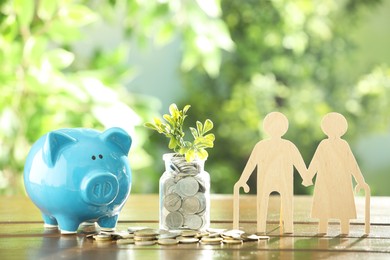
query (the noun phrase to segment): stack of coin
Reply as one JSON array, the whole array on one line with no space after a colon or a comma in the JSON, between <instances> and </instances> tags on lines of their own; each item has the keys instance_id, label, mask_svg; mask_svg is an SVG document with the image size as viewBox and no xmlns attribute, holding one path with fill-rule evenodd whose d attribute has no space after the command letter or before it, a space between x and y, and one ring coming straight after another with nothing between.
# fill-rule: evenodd
<instances>
[{"instance_id":1,"label":"stack of coin","mask_svg":"<svg viewBox=\"0 0 390 260\"><path fill-rule=\"evenodd\" d=\"M210 179L208 173L203 171L203 167L199 165L199 162L187 162L183 156L172 156L166 171L160 180L160 228L170 230L187 229L198 230L207 228L210 222L209 217L209 199Z\"/></svg>"},{"instance_id":2,"label":"stack of coin","mask_svg":"<svg viewBox=\"0 0 390 260\"><path fill-rule=\"evenodd\" d=\"M134 237L135 245L153 245L157 243L157 236L159 235L159 231L154 229L142 229L134 232Z\"/></svg>"}]
</instances>

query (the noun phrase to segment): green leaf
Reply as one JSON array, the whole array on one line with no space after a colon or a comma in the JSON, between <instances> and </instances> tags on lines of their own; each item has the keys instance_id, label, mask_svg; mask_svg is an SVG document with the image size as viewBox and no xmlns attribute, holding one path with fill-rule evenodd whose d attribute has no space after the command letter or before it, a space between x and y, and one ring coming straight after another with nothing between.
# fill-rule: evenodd
<instances>
[{"instance_id":1,"label":"green leaf","mask_svg":"<svg viewBox=\"0 0 390 260\"><path fill-rule=\"evenodd\" d=\"M168 147L170 148L168 149L175 149L177 147L177 143L175 139L176 138L171 137L169 143Z\"/></svg>"},{"instance_id":2,"label":"green leaf","mask_svg":"<svg viewBox=\"0 0 390 260\"><path fill-rule=\"evenodd\" d=\"M203 126L201 122L199 121L197 121L196 124L199 135L203 135Z\"/></svg>"},{"instance_id":3,"label":"green leaf","mask_svg":"<svg viewBox=\"0 0 390 260\"><path fill-rule=\"evenodd\" d=\"M13 5L16 15L17 13L17 18L21 25L21 26L25 27L29 27L34 15L34 5L35 1L29 0L15 0L13 1Z\"/></svg>"},{"instance_id":4,"label":"green leaf","mask_svg":"<svg viewBox=\"0 0 390 260\"><path fill-rule=\"evenodd\" d=\"M185 115L191 106L190 105L186 105L183 109L183 112Z\"/></svg>"},{"instance_id":5,"label":"green leaf","mask_svg":"<svg viewBox=\"0 0 390 260\"><path fill-rule=\"evenodd\" d=\"M156 117L157 118L154 118L155 125L158 126L158 127L162 125L162 123L160 119Z\"/></svg>"},{"instance_id":6,"label":"green leaf","mask_svg":"<svg viewBox=\"0 0 390 260\"><path fill-rule=\"evenodd\" d=\"M179 150L179 154L183 155L187 154L185 153L190 149L187 147L181 147Z\"/></svg>"},{"instance_id":7,"label":"green leaf","mask_svg":"<svg viewBox=\"0 0 390 260\"><path fill-rule=\"evenodd\" d=\"M192 134L195 139L198 138L199 135L198 134L197 130L195 128L191 127L190 126L190 130Z\"/></svg>"},{"instance_id":8,"label":"green leaf","mask_svg":"<svg viewBox=\"0 0 390 260\"><path fill-rule=\"evenodd\" d=\"M144 124L144 126L153 130L157 130L156 131L158 130L156 126L153 124L149 122L148 122Z\"/></svg>"},{"instance_id":9,"label":"green leaf","mask_svg":"<svg viewBox=\"0 0 390 260\"><path fill-rule=\"evenodd\" d=\"M169 111L172 116L174 120L178 120L177 119L179 115L179 111L176 104L174 103L169 106Z\"/></svg>"},{"instance_id":10,"label":"green leaf","mask_svg":"<svg viewBox=\"0 0 390 260\"><path fill-rule=\"evenodd\" d=\"M79 4L72 4L74 5L70 5L64 18L64 22L69 25L78 27L86 25L91 23L97 20L97 17L95 13L90 9L87 6Z\"/></svg>"},{"instance_id":11,"label":"green leaf","mask_svg":"<svg viewBox=\"0 0 390 260\"><path fill-rule=\"evenodd\" d=\"M56 49L49 51L47 54L48 61L56 68L61 69L67 68L70 64L71 65L74 60L75 57L74 54L63 49Z\"/></svg>"},{"instance_id":12,"label":"green leaf","mask_svg":"<svg viewBox=\"0 0 390 260\"><path fill-rule=\"evenodd\" d=\"M39 6L37 12L38 15L40 19L45 20L50 20L54 14L57 9L57 1L49 0L40 0L39 2Z\"/></svg>"},{"instance_id":13,"label":"green leaf","mask_svg":"<svg viewBox=\"0 0 390 260\"><path fill-rule=\"evenodd\" d=\"M185 158L187 162L190 162L194 160L196 156L195 151L193 149L189 149L185 154Z\"/></svg>"},{"instance_id":14,"label":"green leaf","mask_svg":"<svg viewBox=\"0 0 390 260\"><path fill-rule=\"evenodd\" d=\"M203 137L205 138L205 139L209 141L212 141L212 143L215 139L215 135L213 134L209 134Z\"/></svg>"},{"instance_id":15,"label":"green leaf","mask_svg":"<svg viewBox=\"0 0 390 260\"><path fill-rule=\"evenodd\" d=\"M208 152L204 149L200 149L197 151L197 155L199 159L203 160L207 159L208 155Z\"/></svg>"},{"instance_id":16,"label":"green leaf","mask_svg":"<svg viewBox=\"0 0 390 260\"><path fill-rule=\"evenodd\" d=\"M164 114L163 117L169 124L174 125L175 124L174 120L170 115L166 114Z\"/></svg>"},{"instance_id":17,"label":"green leaf","mask_svg":"<svg viewBox=\"0 0 390 260\"><path fill-rule=\"evenodd\" d=\"M209 131L213 128L213 122L209 119L207 119L204 124L203 129L203 133L207 133Z\"/></svg>"}]
</instances>

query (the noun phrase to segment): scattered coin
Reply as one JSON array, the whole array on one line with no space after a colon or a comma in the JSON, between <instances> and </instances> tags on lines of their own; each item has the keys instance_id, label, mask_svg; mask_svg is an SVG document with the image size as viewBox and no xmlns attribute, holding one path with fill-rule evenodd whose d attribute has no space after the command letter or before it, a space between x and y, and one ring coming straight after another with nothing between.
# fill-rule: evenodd
<instances>
[{"instance_id":1,"label":"scattered coin","mask_svg":"<svg viewBox=\"0 0 390 260\"><path fill-rule=\"evenodd\" d=\"M134 244L135 242L135 240L130 238L126 239L120 239L116 240L116 243L119 244Z\"/></svg>"},{"instance_id":2,"label":"scattered coin","mask_svg":"<svg viewBox=\"0 0 390 260\"><path fill-rule=\"evenodd\" d=\"M222 242L228 244L242 244L243 242L243 240L239 239L223 239Z\"/></svg>"},{"instance_id":3,"label":"scattered coin","mask_svg":"<svg viewBox=\"0 0 390 260\"><path fill-rule=\"evenodd\" d=\"M220 237L204 237L199 241L203 244L207 244L212 245L219 244L221 243L223 239Z\"/></svg>"},{"instance_id":4,"label":"scattered coin","mask_svg":"<svg viewBox=\"0 0 390 260\"><path fill-rule=\"evenodd\" d=\"M102 231L97 234L88 234L84 237L94 239L101 244L114 241L119 245L132 244L139 246L146 246L153 245L157 243L161 245L174 245L180 243L197 243L199 242L206 245L217 245L222 243L227 244L238 245L248 241L270 240L270 236L246 233L242 230L229 230L208 228L207 231L183 230L174 232L160 229L160 230L144 227L137 227L135 228L129 227L127 231L112 232ZM174 212L179 214L179 212Z\"/></svg>"},{"instance_id":5,"label":"scattered coin","mask_svg":"<svg viewBox=\"0 0 390 260\"><path fill-rule=\"evenodd\" d=\"M134 235L140 237L146 237L155 236L159 235L159 231L155 229L152 229L149 228L140 230L134 232Z\"/></svg>"},{"instance_id":6,"label":"scattered coin","mask_svg":"<svg viewBox=\"0 0 390 260\"><path fill-rule=\"evenodd\" d=\"M249 240L253 241L262 240L267 240L271 238L268 236L261 235L260 237L260 235L244 233L240 236L245 240Z\"/></svg>"},{"instance_id":7,"label":"scattered coin","mask_svg":"<svg viewBox=\"0 0 390 260\"><path fill-rule=\"evenodd\" d=\"M181 233L179 232L169 232L167 233L161 234L157 236L158 239L162 239L175 238L181 235Z\"/></svg>"},{"instance_id":8,"label":"scattered coin","mask_svg":"<svg viewBox=\"0 0 390 260\"><path fill-rule=\"evenodd\" d=\"M156 236L135 236L133 239L136 241L148 241L155 240L156 238Z\"/></svg>"},{"instance_id":9,"label":"scattered coin","mask_svg":"<svg viewBox=\"0 0 390 260\"><path fill-rule=\"evenodd\" d=\"M211 234L209 232L205 231L201 232L198 232L196 236L195 237L197 238L201 238L205 236L209 236Z\"/></svg>"},{"instance_id":10,"label":"scattered coin","mask_svg":"<svg viewBox=\"0 0 390 260\"><path fill-rule=\"evenodd\" d=\"M157 240L150 240L148 241L135 241L135 245L144 246L155 245L157 242Z\"/></svg>"},{"instance_id":11,"label":"scattered coin","mask_svg":"<svg viewBox=\"0 0 390 260\"><path fill-rule=\"evenodd\" d=\"M184 230L181 232L181 236L184 237L195 237L198 233L197 231L191 230Z\"/></svg>"},{"instance_id":12,"label":"scattered coin","mask_svg":"<svg viewBox=\"0 0 390 260\"><path fill-rule=\"evenodd\" d=\"M176 239L170 238L162 238L158 239L157 243L161 245L175 245L179 243Z\"/></svg>"},{"instance_id":13,"label":"scattered coin","mask_svg":"<svg viewBox=\"0 0 390 260\"><path fill-rule=\"evenodd\" d=\"M94 235L93 238L97 241L107 241L112 240L110 235L100 234L96 235Z\"/></svg>"},{"instance_id":14,"label":"scattered coin","mask_svg":"<svg viewBox=\"0 0 390 260\"><path fill-rule=\"evenodd\" d=\"M128 232L130 233L134 233L136 231L144 229L149 229L149 227L128 227Z\"/></svg>"},{"instance_id":15,"label":"scattered coin","mask_svg":"<svg viewBox=\"0 0 390 260\"><path fill-rule=\"evenodd\" d=\"M181 237L177 237L176 240L180 243L187 243L185 244L192 243L198 243L199 241L199 239L194 237L185 237L179 236Z\"/></svg>"}]
</instances>

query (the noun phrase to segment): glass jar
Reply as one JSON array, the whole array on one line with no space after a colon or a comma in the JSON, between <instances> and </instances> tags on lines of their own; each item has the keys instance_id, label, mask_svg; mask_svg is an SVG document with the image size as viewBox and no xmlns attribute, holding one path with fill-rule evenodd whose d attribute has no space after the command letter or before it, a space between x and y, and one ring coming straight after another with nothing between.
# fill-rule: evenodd
<instances>
[{"instance_id":1,"label":"glass jar","mask_svg":"<svg viewBox=\"0 0 390 260\"><path fill-rule=\"evenodd\" d=\"M187 162L183 156L175 153L164 154L163 159L165 162L165 171L161 177L159 185L160 205L160 215L159 219L160 229L175 230L181 229L204 230L210 226L210 176L204 169L204 160L195 160L191 162Z\"/></svg>"}]
</instances>

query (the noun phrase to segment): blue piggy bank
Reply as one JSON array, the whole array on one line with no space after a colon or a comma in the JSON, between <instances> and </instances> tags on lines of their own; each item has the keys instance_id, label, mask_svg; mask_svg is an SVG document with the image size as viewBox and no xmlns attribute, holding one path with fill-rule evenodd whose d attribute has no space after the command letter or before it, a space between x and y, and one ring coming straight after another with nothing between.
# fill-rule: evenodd
<instances>
[{"instance_id":1,"label":"blue piggy bank","mask_svg":"<svg viewBox=\"0 0 390 260\"><path fill-rule=\"evenodd\" d=\"M130 136L120 128L111 128L103 132L82 128L78 129L63 129L50 132L39 139L32 147L27 157L24 172L24 182L27 193L36 206L41 210L44 222L46 227L59 226L62 234L75 233L82 222L97 222L102 229L114 229L120 212L129 195L131 186L131 172L127 157L132 141Z\"/></svg>"}]
</instances>

